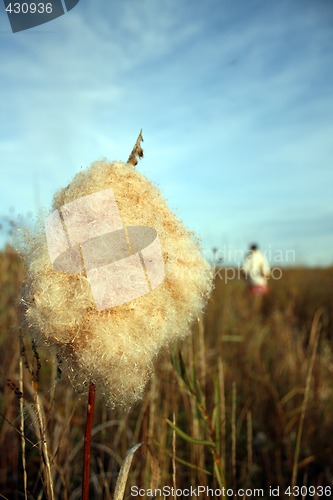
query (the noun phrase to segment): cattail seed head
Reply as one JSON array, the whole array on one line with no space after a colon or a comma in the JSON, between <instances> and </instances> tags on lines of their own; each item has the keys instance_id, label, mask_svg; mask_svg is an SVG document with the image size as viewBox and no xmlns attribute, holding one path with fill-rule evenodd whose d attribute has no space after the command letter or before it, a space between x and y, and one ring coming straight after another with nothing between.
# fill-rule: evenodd
<instances>
[{"instance_id":1,"label":"cattail seed head","mask_svg":"<svg viewBox=\"0 0 333 500\"><path fill-rule=\"evenodd\" d=\"M109 189L113 191L124 228L152 228L157 234L163 260L163 279L147 292L113 307L97 308L89 277L83 272L63 272L56 269L51 260L44 230L36 231L34 235L27 239L23 252L27 265L28 272L23 298L25 306L25 317L30 329L61 354L73 383L79 388L82 383L92 381L99 386L111 406L127 408L140 399L152 369L154 360L163 347L188 335L193 321L203 309L211 291L212 283L212 273L208 264L200 253L198 244L194 237L170 211L158 189L153 185L129 163L99 161L77 174L67 187L58 191L54 196L53 211L60 211L71 202ZM103 207L99 206L98 211L103 213Z\"/></svg>"}]
</instances>

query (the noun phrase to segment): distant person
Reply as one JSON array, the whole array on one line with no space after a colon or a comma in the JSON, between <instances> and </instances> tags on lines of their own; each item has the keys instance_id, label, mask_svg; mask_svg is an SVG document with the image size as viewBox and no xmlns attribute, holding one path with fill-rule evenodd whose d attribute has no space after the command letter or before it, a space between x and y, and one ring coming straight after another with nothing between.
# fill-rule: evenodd
<instances>
[{"instance_id":1,"label":"distant person","mask_svg":"<svg viewBox=\"0 0 333 500\"><path fill-rule=\"evenodd\" d=\"M265 256L261 253L256 244L251 244L243 264L242 269L243 274L248 284L249 290L252 295L263 295L269 292L267 281L270 275L270 267L267 260Z\"/></svg>"}]
</instances>

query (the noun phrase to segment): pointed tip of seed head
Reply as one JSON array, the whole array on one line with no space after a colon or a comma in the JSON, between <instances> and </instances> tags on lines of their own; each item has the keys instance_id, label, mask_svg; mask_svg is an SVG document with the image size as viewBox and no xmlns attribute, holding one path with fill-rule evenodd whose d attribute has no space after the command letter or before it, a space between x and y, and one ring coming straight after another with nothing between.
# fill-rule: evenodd
<instances>
[{"instance_id":1,"label":"pointed tip of seed head","mask_svg":"<svg viewBox=\"0 0 333 500\"><path fill-rule=\"evenodd\" d=\"M128 159L127 163L132 164L130 165L136 166L138 162L139 159L143 158L144 155L143 150L141 146L141 142L143 142L143 140L142 129L141 129L138 137L131 153Z\"/></svg>"}]
</instances>

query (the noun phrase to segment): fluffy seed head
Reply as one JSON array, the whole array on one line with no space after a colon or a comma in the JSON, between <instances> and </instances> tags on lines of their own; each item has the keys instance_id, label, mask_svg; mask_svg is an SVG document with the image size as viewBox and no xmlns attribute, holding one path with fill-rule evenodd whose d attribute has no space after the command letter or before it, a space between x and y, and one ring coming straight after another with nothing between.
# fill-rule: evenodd
<instances>
[{"instance_id":1,"label":"fluffy seed head","mask_svg":"<svg viewBox=\"0 0 333 500\"><path fill-rule=\"evenodd\" d=\"M111 406L127 408L140 399L152 369L154 359L163 347L188 335L192 322L203 309L211 291L212 275L209 266L200 253L197 241L169 209L158 189L128 163L100 161L94 163L87 169L78 173L67 187L58 191L54 196L53 211L58 210L74 200L111 188L115 196L123 227L142 226L156 229L163 257L165 275L162 282L149 292L125 303L101 310L96 307L90 284L85 273L62 272L55 269L50 258L44 229L36 232L28 238L23 253L27 264L28 274L24 292L25 316L30 329L49 345L54 346L62 356L72 381L78 388L85 382L94 381L105 395Z\"/></svg>"}]
</instances>

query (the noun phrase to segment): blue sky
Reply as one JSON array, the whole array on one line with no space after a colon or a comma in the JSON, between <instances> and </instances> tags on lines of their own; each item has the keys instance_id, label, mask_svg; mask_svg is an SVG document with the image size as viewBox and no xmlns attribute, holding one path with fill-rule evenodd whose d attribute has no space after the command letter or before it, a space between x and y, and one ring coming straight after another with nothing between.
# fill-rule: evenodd
<instances>
[{"instance_id":1,"label":"blue sky","mask_svg":"<svg viewBox=\"0 0 333 500\"><path fill-rule=\"evenodd\" d=\"M36 213L40 207L50 208L53 193L68 182L81 167L103 157L126 161L141 127L143 129L145 157L137 167L158 185L171 206L188 227L199 234L207 257L212 247L217 247L226 263L239 261L239 256L253 240L258 242L272 260L285 260L289 264L327 265L333 263L333 6L332 0L259 1L209 0L128 0L124 1L80 0L79 4L67 14L39 27L14 34L0 2L0 155L1 177L0 216Z\"/></svg>"}]
</instances>

